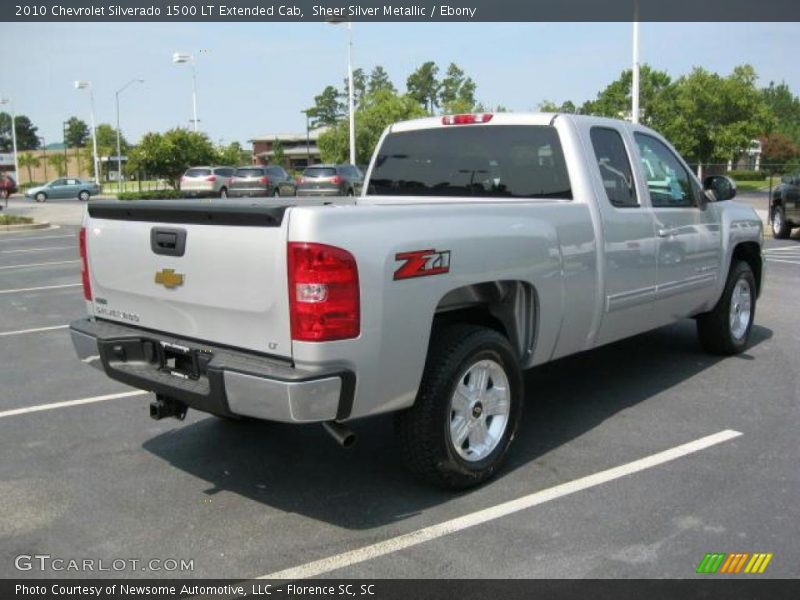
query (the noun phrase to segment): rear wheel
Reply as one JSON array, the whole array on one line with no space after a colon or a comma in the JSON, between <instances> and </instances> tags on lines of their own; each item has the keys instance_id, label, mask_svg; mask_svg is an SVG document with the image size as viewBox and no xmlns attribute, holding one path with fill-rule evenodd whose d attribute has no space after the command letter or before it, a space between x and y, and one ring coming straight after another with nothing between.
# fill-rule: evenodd
<instances>
[{"instance_id":1,"label":"rear wheel","mask_svg":"<svg viewBox=\"0 0 800 600\"><path fill-rule=\"evenodd\" d=\"M754 318L756 305L756 285L752 270L746 262L740 261L733 264L722 296L713 310L698 317L696 321L700 342L706 351L714 354L731 355L742 352L747 346Z\"/></svg>"},{"instance_id":2,"label":"rear wheel","mask_svg":"<svg viewBox=\"0 0 800 600\"><path fill-rule=\"evenodd\" d=\"M78 197L79 201L85 202L89 200L90 196L89 192L84 190L84 191L79 192Z\"/></svg>"},{"instance_id":3,"label":"rear wheel","mask_svg":"<svg viewBox=\"0 0 800 600\"><path fill-rule=\"evenodd\" d=\"M35 195L35 201L38 202L46 202L47 196L42 192L40 192Z\"/></svg>"},{"instance_id":4,"label":"rear wheel","mask_svg":"<svg viewBox=\"0 0 800 600\"><path fill-rule=\"evenodd\" d=\"M509 342L496 331L483 327L458 324L435 331L415 405L396 415L395 426L405 464L420 478L450 489L462 489L477 485L494 475L501 465L514 438L521 417L523 386L521 373Z\"/></svg>"},{"instance_id":5,"label":"rear wheel","mask_svg":"<svg viewBox=\"0 0 800 600\"><path fill-rule=\"evenodd\" d=\"M224 200L228 198L228 192L227 188L223 187L220 191L220 198Z\"/></svg>"},{"instance_id":6,"label":"rear wheel","mask_svg":"<svg viewBox=\"0 0 800 600\"><path fill-rule=\"evenodd\" d=\"M280 191L281 190L277 187L274 189L273 196L277 198L281 196Z\"/></svg>"},{"instance_id":7,"label":"rear wheel","mask_svg":"<svg viewBox=\"0 0 800 600\"><path fill-rule=\"evenodd\" d=\"M784 239L789 237L791 230L791 228L786 220L785 212L783 206L778 205L773 208L772 221L771 223L773 235L776 239Z\"/></svg>"}]
</instances>

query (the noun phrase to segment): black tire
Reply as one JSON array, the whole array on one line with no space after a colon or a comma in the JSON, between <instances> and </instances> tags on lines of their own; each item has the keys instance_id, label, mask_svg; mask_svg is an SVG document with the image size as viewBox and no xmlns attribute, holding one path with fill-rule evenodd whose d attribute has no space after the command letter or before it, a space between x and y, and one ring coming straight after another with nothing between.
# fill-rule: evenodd
<instances>
[{"instance_id":1,"label":"black tire","mask_svg":"<svg viewBox=\"0 0 800 600\"><path fill-rule=\"evenodd\" d=\"M35 195L35 201L38 202L46 202L47 198L46 194L42 193L44 192L40 192Z\"/></svg>"},{"instance_id":2,"label":"black tire","mask_svg":"<svg viewBox=\"0 0 800 600\"><path fill-rule=\"evenodd\" d=\"M348 190L346 196L349 197L353 197L354 195L354 191L352 188Z\"/></svg>"},{"instance_id":3,"label":"black tire","mask_svg":"<svg viewBox=\"0 0 800 600\"><path fill-rule=\"evenodd\" d=\"M221 187L220 193L219 195L220 199L225 200L228 198L228 192L227 188L223 187L222 189Z\"/></svg>"},{"instance_id":4,"label":"black tire","mask_svg":"<svg viewBox=\"0 0 800 600\"><path fill-rule=\"evenodd\" d=\"M785 239L789 237L791 232L791 228L787 221L784 208L780 205L776 205L773 209L773 212L771 221L771 225L774 238L779 239Z\"/></svg>"},{"instance_id":5,"label":"black tire","mask_svg":"<svg viewBox=\"0 0 800 600\"><path fill-rule=\"evenodd\" d=\"M277 198L281 197L280 189L277 187L276 186L273 192L273 197Z\"/></svg>"},{"instance_id":6,"label":"black tire","mask_svg":"<svg viewBox=\"0 0 800 600\"><path fill-rule=\"evenodd\" d=\"M696 320L698 335L702 346L709 353L721 355L732 355L740 353L747 347L756 309L756 284L752 269L745 261L737 261L732 266L722 296L712 311L698 316ZM745 281L749 287L750 299L750 311L749 320L743 334L738 338L733 332L730 319L732 298L735 288L740 281Z\"/></svg>"},{"instance_id":7,"label":"black tire","mask_svg":"<svg viewBox=\"0 0 800 600\"><path fill-rule=\"evenodd\" d=\"M79 201L85 202L89 200L90 196L89 192L84 190L80 192L79 191L78 197Z\"/></svg>"},{"instance_id":8,"label":"black tire","mask_svg":"<svg viewBox=\"0 0 800 600\"><path fill-rule=\"evenodd\" d=\"M478 485L493 476L501 465L515 436L521 418L523 398L523 380L516 357L507 339L492 329L471 325L457 324L434 329L422 380L414 406L395 415L395 431L405 465L416 475L429 483L451 489L463 489ZM504 431L490 453L480 460L469 461L459 455L451 438L452 399L461 378L465 377L470 366L482 360L492 360L501 367L507 379L510 396L508 416Z\"/></svg>"}]
</instances>

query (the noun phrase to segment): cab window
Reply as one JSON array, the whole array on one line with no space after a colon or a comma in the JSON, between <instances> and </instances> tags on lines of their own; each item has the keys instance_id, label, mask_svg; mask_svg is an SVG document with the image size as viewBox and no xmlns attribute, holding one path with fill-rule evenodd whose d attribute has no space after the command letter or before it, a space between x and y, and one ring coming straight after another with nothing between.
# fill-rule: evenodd
<instances>
[{"instance_id":1,"label":"cab window","mask_svg":"<svg viewBox=\"0 0 800 600\"><path fill-rule=\"evenodd\" d=\"M620 133L614 129L602 127L592 127L590 135L599 170L608 201L616 207L638 207L639 203L637 197L632 168Z\"/></svg>"},{"instance_id":2,"label":"cab window","mask_svg":"<svg viewBox=\"0 0 800 600\"><path fill-rule=\"evenodd\" d=\"M643 171L645 176L653 207L693 207L697 205L696 199L698 190L691 176L671 150L659 140L651 136L635 132L634 137L638 147Z\"/></svg>"}]
</instances>

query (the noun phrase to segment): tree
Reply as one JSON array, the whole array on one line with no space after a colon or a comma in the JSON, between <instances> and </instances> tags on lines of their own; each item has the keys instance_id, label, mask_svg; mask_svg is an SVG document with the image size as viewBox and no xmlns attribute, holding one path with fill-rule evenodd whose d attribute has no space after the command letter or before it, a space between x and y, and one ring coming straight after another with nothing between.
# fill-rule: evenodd
<instances>
[{"instance_id":1,"label":"tree","mask_svg":"<svg viewBox=\"0 0 800 600\"><path fill-rule=\"evenodd\" d=\"M654 70L647 64L641 66L640 73L640 119L642 123L657 129L662 125L663 121L671 118L670 109L670 93L673 85L670 77L666 72ZM632 78L632 70L628 69L623 71L618 79L610 84L600 92L595 100L586 102L580 109L580 113L617 118L623 118L630 119L632 102L631 98ZM558 112L569 112L564 109Z\"/></svg>"},{"instance_id":2,"label":"tree","mask_svg":"<svg viewBox=\"0 0 800 600\"><path fill-rule=\"evenodd\" d=\"M173 188L177 188L180 177L191 166L213 163L216 153L212 143L204 133L191 131L181 128L175 128L163 134L151 132L144 135L137 147L133 148L129 155L129 170L143 172L149 175L167 179Z\"/></svg>"},{"instance_id":3,"label":"tree","mask_svg":"<svg viewBox=\"0 0 800 600\"><path fill-rule=\"evenodd\" d=\"M357 107L366 93L367 89L367 76L362 68L358 68L353 71L354 105ZM344 78L344 92L342 95L343 98L348 98L349 78Z\"/></svg>"},{"instance_id":4,"label":"tree","mask_svg":"<svg viewBox=\"0 0 800 600\"><path fill-rule=\"evenodd\" d=\"M103 123L96 126L97 150L98 158L104 156L117 156L116 139L116 129L108 124ZM93 142L89 138L83 151L85 160L89 166L90 175L94 177ZM122 134L120 137L120 150L123 156L127 154L130 149L129 144Z\"/></svg>"},{"instance_id":5,"label":"tree","mask_svg":"<svg viewBox=\"0 0 800 600\"><path fill-rule=\"evenodd\" d=\"M73 115L66 123L66 143L68 147L82 147L86 145L90 135L89 127L86 123Z\"/></svg>"},{"instance_id":6,"label":"tree","mask_svg":"<svg viewBox=\"0 0 800 600\"><path fill-rule=\"evenodd\" d=\"M425 116L426 112L415 99L407 95L399 95L387 89L380 89L372 93L367 93L355 115L356 131L356 162L360 164L368 163L382 133L388 125L398 121ZM347 121L342 121L334 128L322 134L318 141L321 157L324 162L343 163L349 159L349 133Z\"/></svg>"},{"instance_id":7,"label":"tree","mask_svg":"<svg viewBox=\"0 0 800 600\"><path fill-rule=\"evenodd\" d=\"M48 155L47 161L54 169L59 177L64 177L67 173L67 160L65 156L60 153L55 154Z\"/></svg>"},{"instance_id":8,"label":"tree","mask_svg":"<svg viewBox=\"0 0 800 600\"><path fill-rule=\"evenodd\" d=\"M273 154L272 159L272 163L279 165L283 165L285 160L285 153L283 145L281 141L276 137L273 142L272 149Z\"/></svg>"},{"instance_id":9,"label":"tree","mask_svg":"<svg viewBox=\"0 0 800 600\"><path fill-rule=\"evenodd\" d=\"M34 126L29 118L24 115L17 115L14 120L15 126L17 146L18 150L34 150L40 147L39 139L37 136L38 128ZM13 139L11 133L11 126L12 118L10 114L5 112L0 112L0 152L11 152L13 149Z\"/></svg>"},{"instance_id":10,"label":"tree","mask_svg":"<svg viewBox=\"0 0 800 600\"><path fill-rule=\"evenodd\" d=\"M538 108L542 112L564 113L575 114L579 110L572 101L568 100L560 105L554 102L547 100L540 103Z\"/></svg>"},{"instance_id":11,"label":"tree","mask_svg":"<svg viewBox=\"0 0 800 600\"><path fill-rule=\"evenodd\" d=\"M770 130L774 125L774 120L760 91L755 87L756 75L754 69L747 64L735 68L729 76L724 77L697 67L690 73L677 80L671 94L670 118L661 117L657 128L673 143L682 155L701 166L712 161L726 162L749 147L753 139Z\"/></svg>"},{"instance_id":12,"label":"tree","mask_svg":"<svg viewBox=\"0 0 800 600\"><path fill-rule=\"evenodd\" d=\"M784 172L787 165L800 156L800 148L786 135L779 133L772 133L772 134L760 137L760 141L762 145L761 164L761 168L770 173L777 173Z\"/></svg>"},{"instance_id":13,"label":"tree","mask_svg":"<svg viewBox=\"0 0 800 600\"><path fill-rule=\"evenodd\" d=\"M239 142L235 141L224 147L219 147L217 150L216 164L236 166L238 165L250 163L250 152L244 149Z\"/></svg>"},{"instance_id":14,"label":"tree","mask_svg":"<svg viewBox=\"0 0 800 600\"><path fill-rule=\"evenodd\" d=\"M370 74L367 86L367 93L372 94L381 90L386 90L396 94L396 89L385 70L381 65L377 65L373 69Z\"/></svg>"},{"instance_id":15,"label":"tree","mask_svg":"<svg viewBox=\"0 0 800 600\"><path fill-rule=\"evenodd\" d=\"M785 83L776 85L771 81L769 86L761 91L764 100L775 119L774 132L786 136L796 145L800 145L800 99L793 94Z\"/></svg>"},{"instance_id":16,"label":"tree","mask_svg":"<svg viewBox=\"0 0 800 600\"><path fill-rule=\"evenodd\" d=\"M474 109L476 104L475 97L476 85L472 79L465 76L465 72L454 63L450 63L446 75L441 81L439 95L439 102L446 113L459 113L470 112Z\"/></svg>"},{"instance_id":17,"label":"tree","mask_svg":"<svg viewBox=\"0 0 800 600\"><path fill-rule=\"evenodd\" d=\"M424 107L432 114L438 105L440 83L437 79L438 72L438 68L433 61L427 61L407 78L407 91L408 95Z\"/></svg>"},{"instance_id":18,"label":"tree","mask_svg":"<svg viewBox=\"0 0 800 600\"><path fill-rule=\"evenodd\" d=\"M308 115L311 120L311 127L315 128L323 126L333 126L342 118L346 111L346 107L341 101L339 92L332 86L327 86L320 95L315 96L314 101L314 106L307 111Z\"/></svg>"},{"instance_id":19,"label":"tree","mask_svg":"<svg viewBox=\"0 0 800 600\"><path fill-rule=\"evenodd\" d=\"M18 158L19 166L22 167L27 168L28 176L28 181L31 182L33 181L32 168L40 168L41 162L39 158L30 152L25 152L20 154Z\"/></svg>"}]
</instances>

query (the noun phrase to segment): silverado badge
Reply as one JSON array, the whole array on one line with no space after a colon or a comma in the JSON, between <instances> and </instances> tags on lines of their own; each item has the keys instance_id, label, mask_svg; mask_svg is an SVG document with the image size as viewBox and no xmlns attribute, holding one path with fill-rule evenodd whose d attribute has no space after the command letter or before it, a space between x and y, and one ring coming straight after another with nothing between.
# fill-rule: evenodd
<instances>
[{"instance_id":1,"label":"silverado badge","mask_svg":"<svg viewBox=\"0 0 800 600\"><path fill-rule=\"evenodd\" d=\"M183 274L177 273L172 269L163 269L155 274L155 283L163 285L168 289L172 289L177 287L183 285L185 277Z\"/></svg>"}]
</instances>

